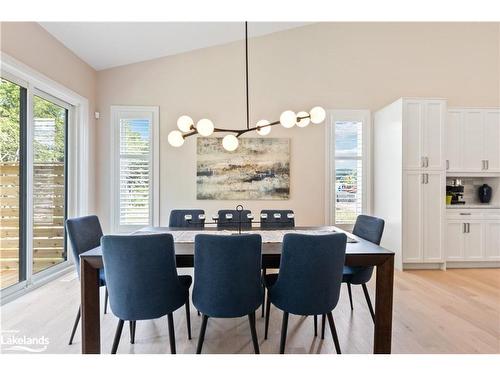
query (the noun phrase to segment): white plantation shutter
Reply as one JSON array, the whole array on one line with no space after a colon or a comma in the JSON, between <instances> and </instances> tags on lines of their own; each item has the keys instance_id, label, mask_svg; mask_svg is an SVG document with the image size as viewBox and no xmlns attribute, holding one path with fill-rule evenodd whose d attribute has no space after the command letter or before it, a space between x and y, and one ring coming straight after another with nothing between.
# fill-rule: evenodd
<instances>
[{"instance_id":1,"label":"white plantation shutter","mask_svg":"<svg viewBox=\"0 0 500 375\"><path fill-rule=\"evenodd\" d=\"M112 107L115 130L115 181L113 189L114 197L114 226L117 231L122 232L130 231L136 228L155 224L154 216L154 204L157 189L154 182L154 173L157 168L155 146L155 134L157 134L157 111L145 111L143 107Z\"/></svg>"},{"instance_id":2,"label":"white plantation shutter","mask_svg":"<svg viewBox=\"0 0 500 375\"><path fill-rule=\"evenodd\" d=\"M151 176L150 159L151 121L140 119L120 119L120 176L119 211L120 209L119 222L120 225L148 225L150 221L150 198Z\"/></svg>"}]
</instances>

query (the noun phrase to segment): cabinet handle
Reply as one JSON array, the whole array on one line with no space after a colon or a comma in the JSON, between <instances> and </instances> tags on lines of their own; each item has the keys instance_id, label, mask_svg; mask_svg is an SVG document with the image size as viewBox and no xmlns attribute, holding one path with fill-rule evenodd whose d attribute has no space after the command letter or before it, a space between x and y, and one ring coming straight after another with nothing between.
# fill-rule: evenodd
<instances>
[{"instance_id":1,"label":"cabinet handle","mask_svg":"<svg viewBox=\"0 0 500 375\"><path fill-rule=\"evenodd\" d=\"M425 184L428 184L429 180L429 176L426 172L425 177Z\"/></svg>"},{"instance_id":2,"label":"cabinet handle","mask_svg":"<svg viewBox=\"0 0 500 375\"><path fill-rule=\"evenodd\" d=\"M428 157L425 157L425 167L427 168L429 165L429 161Z\"/></svg>"},{"instance_id":3,"label":"cabinet handle","mask_svg":"<svg viewBox=\"0 0 500 375\"><path fill-rule=\"evenodd\" d=\"M460 215L471 215L471 213L460 213Z\"/></svg>"},{"instance_id":4,"label":"cabinet handle","mask_svg":"<svg viewBox=\"0 0 500 375\"><path fill-rule=\"evenodd\" d=\"M425 184L425 175L423 172L421 176L422 177L421 182L423 184Z\"/></svg>"},{"instance_id":5,"label":"cabinet handle","mask_svg":"<svg viewBox=\"0 0 500 375\"><path fill-rule=\"evenodd\" d=\"M422 156L421 159L421 167L424 168L425 166L425 157Z\"/></svg>"},{"instance_id":6,"label":"cabinet handle","mask_svg":"<svg viewBox=\"0 0 500 375\"><path fill-rule=\"evenodd\" d=\"M489 170L489 160L485 160L485 164L486 168L484 169Z\"/></svg>"},{"instance_id":7,"label":"cabinet handle","mask_svg":"<svg viewBox=\"0 0 500 375\"><path fill-rule=\"evenodd\" d=\"M482 166L481 170L485 170L485 160L482 160Z\"/></svg>"},{"instance_id":8,"label":"cabinet handle","mask_svg":"<svg viewBox=\"0 0 500 375\"><path fill-rule=\"evenodd\" d=\"M449 170L449 166L450 166L449 160L446 160L446 170Z\"/></svg>"},{"instance_id":9,"label":"cabinet handle","mask_svg":"<svg viewBox=\"0 0 500 375\"><path fill-rule=\"evenodd\" d=\"M470 223L466 223L467 229L467 233L470 233Z\"/></svg>"},{"instance_id":10,"label":"cabinet handle","mask_svg":"<svg viewBox=\"0 0 500 375\"><path fill-rule=\"evenodd\" d=\"M463 228L463 233L466 233L466 223L463 223L463 227L462 230Z\"/></svg>"}]
</instances>

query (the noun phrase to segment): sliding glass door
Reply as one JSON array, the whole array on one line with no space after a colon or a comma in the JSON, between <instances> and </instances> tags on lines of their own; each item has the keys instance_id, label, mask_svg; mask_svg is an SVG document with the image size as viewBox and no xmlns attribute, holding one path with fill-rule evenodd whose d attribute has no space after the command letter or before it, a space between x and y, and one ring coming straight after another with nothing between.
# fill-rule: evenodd
<instances>
[{"instance_id":1,"label":"sliding glass door","mask_svg":"<svg viewBox=\"0 0 500 375\"><path fill-rule=\"evenodd\" d=\"M0 84L0 225L0 286L1 290L26 280L24 228L24 216L25 196L23 187L25 186L25 155L26 105L26 89L21 86L2 78Z\"/></svg>"},{"instance_id":2,"label":"sliding glass door","mask_svg":"<svg viewBox=\"0 0 500 375\"><path fill-rule=\"evenodd\" d=\"M72 106L34 88L13 79L2 77L0 89L0 205L0 288L2 292L24 286L58 269L62 263L67 261L66 239L64 224L67 213L67 149L68 127Z\"/></svg>"},{"instance_id":3,"label":"sliding glass door","mask_svg":"<svg viewBox=\"0 0 500 375\"><path fill-rule=\"evenodd\" d=\"M67 260L64 228L64 222L66 215L66 140L68 117L68 109L64 107L64 103L56 104L54 99L40 93L33 96L33 224L32 265L33 273L37 273Z\"/></svg>"}]
</instances>

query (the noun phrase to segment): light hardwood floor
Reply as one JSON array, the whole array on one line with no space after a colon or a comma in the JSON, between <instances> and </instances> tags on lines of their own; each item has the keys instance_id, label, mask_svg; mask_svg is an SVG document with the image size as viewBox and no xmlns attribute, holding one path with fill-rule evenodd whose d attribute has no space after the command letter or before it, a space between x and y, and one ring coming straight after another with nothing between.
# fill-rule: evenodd
<instances>
[{"instance_id":1,"label":"light hardwood floor","mask_svg":"<svg viewBox=\"0 0 500 375\"><path fill-rule=\"evenodd\" d=\"M395 272L393 342L393 353L500 353L500 269L442 270ZM75 273L70 273L1 307L1 330L18 330L17 335L36 336L46 335L50 341L46 353L80 353L81 335L78 329L73 346L66 345L79 303L79 288ZM350 310L346 288L343 284L339 304L333 313L343 353L372 353L373 325L360 287L353 285L354 311ZM248 322L246 318L234 319L209 319L203 353L253 353ZM124 328L118 353L169 353L167 322L166 318L137 323L136 341L134 345L129 344L128 324ZM333 341L327 328L325 340L321 340L313 335L313 319L290 315L286 353L334 353ZM193 307L191 312L193 339L187 340L185 311L183 307L174 313L177 353L194 353L201 321ZM281 311L272 307L269 340L263 341L264 319L258 315L257 324L261 353L278 353L281 323ZM113 314L102 315L102 351L109 354L117 321ZM373 299L374 289L372 284L368 286Z\"/></svg>"}]
</instances>

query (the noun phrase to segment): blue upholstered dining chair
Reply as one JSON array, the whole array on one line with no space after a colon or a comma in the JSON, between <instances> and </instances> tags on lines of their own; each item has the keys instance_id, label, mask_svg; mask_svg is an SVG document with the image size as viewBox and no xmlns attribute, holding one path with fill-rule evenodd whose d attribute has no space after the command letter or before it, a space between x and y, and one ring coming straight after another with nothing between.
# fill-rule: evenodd
<instances>
[{"instance_id":1,"label":"blue upholstered dining chair","mask_svg":"<svg viewBox=\"0 0 500 375\"><path fill-rule=\"evenodd\" d=\"M295 223L294 212L291 210L261 210L260 217L260 227L267 230L274 229L278 229L295 228ZM262 306L262 317L264 316L265 302L266 297L265 292L265 286L264 291ZM265 267L262 268L263 276L265 276L267 271Z\"/></svg>"},{"instance_id":2,"label":"blue upholstered dining chair","mask_svg":"<svg viewBox=\"0 0 500 375\"><path fill-rule=\"evenodd\" d=\"M351 267L345 266L344 269L343 282L347 283L351 309L353 309L353 303L352 298L351 285L361 285L366 299L369 310L374 322L375 316L369 294L367 289L366 284L371 278L374 266L368 267ZM365 215L359 215L355 223L352 233L357 236L378 245L380 244L384 229L385 221L379 218Z\"/></svg>"},{"instance_id":3,"label":"blue upholstered dining chair","mask_svg":"<svg viewBox=\"0 0 500 375\"><path fill-rule=\"evenodd\" d=\"M87 216L69 219L66 220L66 231L70 241L74 260L78 275L80 278L80 254L100 246L100 241L103 234L101 226L98 217L94 215ZM76 318L72 330L69 342L71 346L81 315L81 306L79 306ZM106 281L103 268L99 273L99 278L100 286L106 286ZM106 288L104 307L104 312L106 315L107 309L108 292Z\"/></svg>"},{"instance_id":4,"label":"blue upholstered dining chair","mask_svg":"<svg viewBox=\"0 0 500 375\"><path fill-rule=\"evenodd\" d=\"M169 221L169 227L180 227L199 228L203 228L205 224L205 219L200 219L200 215L205 215L204 210L198 209L177 209L171 211ZM188 220L189 215L191 218Z\"/></svg>"},{"instance_id":5,"label":"blue upholstered dining chair","mask_svg":"<svg viewBox=\"0 0 500 375\"><path fill-rule=\"evenodd\" d=\"M260 223L260 227L263 229L270 229L291 228L295 227L294 211L290 210L261 210ZM291 215L293 217L288 217Z\"/></svg>"},{"instance_id":6,"label":"blue upholstered dining chair","mask_svg":"<svg viewBox=\"0 0 500 375\"><path fill-rule=\"evenodd\" d=\"M171 353L176 354L175 337L173 321L173 312L185 304L188 333L188 338L191 339L189 300L189 290L192 280L191 276L178 276L176 266L173 237L171 234L139 235L113 235L103 236L101 242L104 265L109 293L110 306L114 314L119 320L112 348L112 354L116 354L122 331L124 321L130 321L135 334L135 321L140 320L151 320L167 315Z\"/></svg>"},{"instance_id":7,"label":"blue upholstered dining chair","mask_svg":"<svg viewBox=\"0 0 500 375\"><path fill-rule=\"evenodd\" d=\"M201 353L209 316L213 318L234 318L248 315L251 333L255 353L259 354L259 349L255 324L255 312L260 306L262 297L261 276L261 251L262 241L261 236L256 234L227 236L219 235L208 235L203 234L195 236L194 274L193 303L203 316L199 339L197 347L197 354Z\"/></svg>"},{"instance_id":8,"label":"blue upholstered dining chair","mask_svg":"<svg viewBox=\"0 0 500 375\"><path fill-rule=\"evenodd\" d=\"M323 235L285 234L283 241L279 274L270 274L263 279L268 291L268 297L266 305L265 338L267 338L270 314L270 307L271 303L283 311L280 346L280 353L284 354L287 332L289 313L298 315L313 316L326 314L327 315L337 354L341 353L338 337L333 319L332 312L338 303L345 256L347 237L343 232Z\"/></svg>"},{"instance_id":9,"label":"blue upholstered dining chair","mask_svg":"<svg viewBox=\"0 0 500 375\"><path fill-rule=\"evenodd\" d=\"M241 229L250 229L252 226L252 221L247 217L252 212L249 210L245 210L239 211L235 210L219 210L218 215L219 217L217 223L217 227L220 229L238 229L240 225L239 223L240 219L240 213L241 211ZM230 219L225 216L229 214L233 217Z\"/></svg>"}]
</instances>

